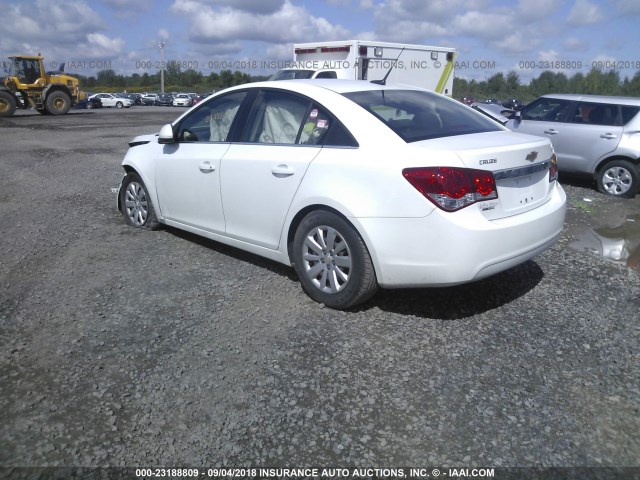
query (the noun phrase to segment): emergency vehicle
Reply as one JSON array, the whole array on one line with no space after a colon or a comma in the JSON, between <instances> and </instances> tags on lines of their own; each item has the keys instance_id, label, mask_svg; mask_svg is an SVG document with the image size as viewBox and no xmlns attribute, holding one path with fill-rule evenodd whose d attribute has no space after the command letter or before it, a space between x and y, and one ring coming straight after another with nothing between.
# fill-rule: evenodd
<instances>
[{"instance_id":1,"label":"emergency vehicle","mask_svg":"<svg viewBox=\"0 0 640 480\"><path fill-rule=\"evenodd\" d=\"M330 78L375 81L384 81L388 84L401 84L424 88L451 96L452 92L455 48L355 40L341 41L306 43L294 44L292 62L272 76L270 80L281 80L307 78Z\"/></svg>"}]
</instances>

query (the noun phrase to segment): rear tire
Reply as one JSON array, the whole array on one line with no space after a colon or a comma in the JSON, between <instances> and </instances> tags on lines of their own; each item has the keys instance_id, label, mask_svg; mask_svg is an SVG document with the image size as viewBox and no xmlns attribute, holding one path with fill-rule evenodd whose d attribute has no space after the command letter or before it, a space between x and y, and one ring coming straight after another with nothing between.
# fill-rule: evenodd
<instances>
[{"instance_id":1,"label":"rear tire","mask_svg":"<svg viewBox=\"0 0 640 480\"><path fill-rule=\"evenodd\" d=\"M55 91L48 94L45 103L45 108L48 113L52 115L62 115L66 114L69 110L71 106L71 101L69 95L61 91Z\"/></svg>"},{"instance_id":2,"label":"rear tire","mask_svg":"<svg viewBox=\"0 0 640 480\"><path fill-rule=\"evenodd\" d=\"M10 93L6 91L0 91L0 117L9 117L13 115L17 107L17 103L15 97Z\"/></svg>"},{"instance_id":3,"label":"rear tire","mask_svg":"<svg viewBox=\"0 0 640 480\"><path fill-rule=\"evenodd\" d=\"M151 230L157 230L160 226L156 216L154 208L145 185L139 175L135 172L131 172L124 178L120 192L120 205L121 211L125 218L127 224L133 227Z\"/></svg>"},{"instance_id":4,"label":"rear tire","mask_svg":"<svg viewBox=\"0 0 640 480\"><path fill-rule=\"evenodd\" d=\"M370 255L363 240L353 226L336 214L321 209L310 213L302 220L296 231L293 246L293 255L294 265L303 289L313 300L335 309L346 309L365 302L375 294L378 288L377 280Z\"/></svg>"},{"instance_id":5,"label":"rear tire","mask_svg":"<svg viewBox=\"0 0 640 480\"><path fill-rule=\"evenodd\" d=\"M633 198L640 188L640 173L638 167L632 163L626 160L613 160L605 165L598 171L596 179L599 191L609 195L627 198Z\"/></svg>"}]
</instances>

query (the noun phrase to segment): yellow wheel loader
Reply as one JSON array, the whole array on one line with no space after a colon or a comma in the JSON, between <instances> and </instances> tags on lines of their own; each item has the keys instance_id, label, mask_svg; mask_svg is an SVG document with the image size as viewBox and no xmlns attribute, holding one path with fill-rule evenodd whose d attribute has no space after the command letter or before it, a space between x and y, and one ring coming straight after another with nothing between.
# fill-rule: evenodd
<instances>
[{"instance_id":1,"label":"yellow wheel loader","mask_svg":"<svg viewBox=\"0 0 640 480\"><path fill-rule=\"evenodd\" d=\"M17 109L27 109L31 107L43 114L58 115L66 114L71 107L87 95L79 90L79 80L64 73L64 63L58 71L45 72L43 58L40 54L36 56L11 56L6 64L8 68L8 74L0 85L0 117L11 117Z\"/></svg>"}]
</instances>

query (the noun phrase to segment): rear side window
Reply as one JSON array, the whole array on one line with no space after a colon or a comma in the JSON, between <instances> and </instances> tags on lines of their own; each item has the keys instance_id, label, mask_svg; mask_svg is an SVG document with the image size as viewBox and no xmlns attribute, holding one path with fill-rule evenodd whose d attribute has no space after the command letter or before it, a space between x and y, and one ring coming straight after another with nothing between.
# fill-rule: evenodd
<instances>
[{"instance_id":1,"label":"rear side window","mask_svg":"<svg viewBox=\"0 0 640 480\"><path fill-rule=\"evenodd\" d=\"M371 90L373 91L351 92L343 95L356 103L383 122L406 142L410 142L443 137L495 131L502 130L495 123L474 112L469 108L459 103L442 97L434 93L414 90Z\"/></svg>"},{"instance_id":2,"label":"rear side window","mask_svg":"<svg viewBox=\"0 0 640 480\"><path fill-rule=\"evenodd\" d=\"M565 120L571 108L572 102L565 100L550 98L540 98L529 105L522 110L522 119L525 120L541 121L556 122L560 122Z\"/></svg>"},{"instance_id":3,"label":"rear side window","mask_svg":"<svg viewBox=\"0 0 640 480\"><path fill-rule=\"evenodd\" d=\"M243 141L253 143L328 146L358 146L351 135L337 119L321 106L306 97L276 90L263 90L257 97L243 136Z\"/></svg>"},{"instance_id":4,"label":"rear side window","mask_svg":"<svg viewBox=\"0 0 640 480\"><path fill-rule=\"evenodd\" d=\"M627 106L612 104L580 102L577 107L571 121L573 123L578 123L594 125L609 126L622 126L628 123L640 111L640 107L632 106Z\"/></svg>"},{"instance_id":5,"label":"rear side window","mask_svg":"<svg viewBox=\"0 0 640 480\"><path fill-rule=\"evenodd\" d=\"M619 108L617 105L593 103L584 102L580 102L577 107L572 120L572 123L580 123L594 125L613 126L621 124L621 118L619 118Z\"/></svg>"},{"instance_id":6,"label":"rear side window","mask_svg":"<svg viewBox=\"0 0 640 480\"><path fill-rule=\"evenodd\" d=\"M621 117L622 125L625 125L631 121L640 111L640 107L636 106L621 106Z\"/></svg>"}]
</instances>

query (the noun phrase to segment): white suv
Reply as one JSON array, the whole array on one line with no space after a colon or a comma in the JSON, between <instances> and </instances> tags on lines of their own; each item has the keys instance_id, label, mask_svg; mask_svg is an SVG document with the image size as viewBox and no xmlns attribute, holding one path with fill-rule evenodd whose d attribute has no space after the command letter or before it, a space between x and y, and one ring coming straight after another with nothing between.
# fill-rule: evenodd
<instances>
[{"instance_id":1,"label":"white suv","mask_svg":"<svg viewBox=\"0 0 640 480\"><path fill-rule=\"evenodd\" d=\"M562 172L593 175L601 192L619 197L633 197L640 189L640 110L640 99L636 98L605 96L552 94L542 96L525 107L506 123L507 127L513 131L550 138L558 158L558 168Z\"/></svg>"}]
</instances>

